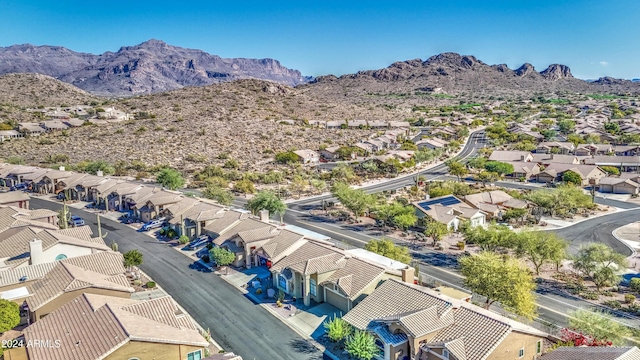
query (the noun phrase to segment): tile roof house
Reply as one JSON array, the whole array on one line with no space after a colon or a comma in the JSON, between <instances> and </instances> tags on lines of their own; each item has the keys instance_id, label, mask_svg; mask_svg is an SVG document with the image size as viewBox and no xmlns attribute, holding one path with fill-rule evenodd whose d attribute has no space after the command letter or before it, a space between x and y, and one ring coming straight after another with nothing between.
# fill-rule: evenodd
<instances>
[{"instance_id":1,"label":"tile roof house","mask_svg":"<svg viewBox=\"0 0 640 360\"><path fill-rule=\"evenodd\" d=\"M187 359L203 359L204 349L209 344L195 328L192 322L177 306L170 296L143 301L86 293L78 296L40 320L23 330L20 339L26 343L41 339L59 339L58 345L14 348L5 352L11 359L40 360L116 360L137 358L170 359L182 360Z\"/></svg>"},{"instance_id":2,"label":"tile roof house","mask_svg":"<svg viewBox=\"0 0 640 360\"><path fill-rule=\"evenodd\" d=\"M295 298L302 298L305 305L309 305L312 300L319 303L326 302L345 312L349 311L360 301L373 291L384 280L391 278L403 279L410 282L414 282L413 269L405 265L401 270L391 269L382 264L360 257L355 256L324 242L307 240L271 266L270 270L273 275L273 285L287 294Z\"/></svg>"},{"instance_id":3,"label":"tile roof house","mask_svg":"<svg viewBox=\"0 0 640 360\"><path fill-rule=\"evenodd\" d=\"M471 226L482 226L486 224L486 213L476 208L470 206L462 200L452 195L447 195L439 197L433 198L412 203L416 209L416 215L420 218L428 217L432 220L445 224L452 229L457 230L462 220L468 220Z\"/></svg>"},{"instance_id":4,"label":"tile roof house","mask_svg":"<svg viewBox=\"0 0 640 360\"><path fill-rule=\"evenodd\" d=\"M640 359L640 350L635 346L631 347L560 347L548 353L544 354L541 358L543 360L636 360Z\"/></svg>"},{"instance_id":5,"label":"tile roof house","mask_svg":"<svg viewBox=\"0 0 640 360\"><path fill-rule=\"evenodd\" d=\"M529 162L533 160L533 156L530 152L524 151L514 151L500 150L496 150L491 153L488 159L490 161L498 161L502 162L509 161L509 162L514 161Z\"/></svg>"},{"instance_id":6,"label":"tile roof house","mask_svg":"<svg viewBox=\"0 0 640 360\"><path fill-rule=\"evenodd\" d=\"M461 300L454 299L428 288L391 279L386 281L342 318L358 329L371 332L382 351L382 359L432 359L481 360L493 358L518 358L511 355L523 351L523 359L533 359L542 352L542 342L548 335L535 329Z\"/></svg>"},{"instance_id":7,"label":"tile roof house","mask_svg":"<svg viewBox=\"0 0 640 360\"><path fill-rule=\"evenodd\" d=\"M32 323L37 321L83 293L92 293L127 298L135 291L130 285L129 280L124 273L113 275L99 273L65 262L58 262L55 267L42 278L27 286L28 292L33 295L26 299Z\"/></svg>"},{"instance_id":8,"label":"tile roof house","mask_svg":"<svg viewBox=\"0 0 640 360\"><path fill-rule=\"evenodd\" d=\"M579 144L574 151L575 155L579 156L592 155L590 156L599 155L606 155L614 152L614 147L610 144Z\"/></svg>"},{"instance_id":9,"label":"tile roof house","mask_svg":"<svg viewBox=\"0 0 640 360\"><path fill-rule=\"evenodd\" d=\"M582 183L581 186L585 186L589 184L589 179L594 179L597 183L608 174L596 165L586 165L564 164L551 164L547 167L536 176L536 181L543 183L561 182L563 174L567 171L572 171L580 175L582 179Z\"/></svg>"},{"instance_id":10,"label":"tile roof house","mask_svg":"<svg viewBox=\"0 0 640 360\"><path fill-rule=\"evenodd\" d=\"M528 180L534 177L541 171L541 167L538 163L534 162L506 161L502 162L512 165L514 169L513 173L509 174L505 176L513 179L523 179Z\"/></svg>"},{"instance_id":11,"label":"tile roof house","mask_svg":"<svg viewBox=\"0 0 640 360\"><path fill-rule=\"evenodd\" d=\"M493 217L500 219L506 210L511 209L526 209L530 206L527 201L514 198L505 192L500 190L494 190L492 191L487 191L475 194L466 195L462 199L468 204L489 214Z\"/></svg>"},{"instance_id":12,"label":"tile roof house","mask_svg":"<svg viewBox=\"0 0 640 360\"><path fill-rule=\"evenodd\" d=\"M598 191L603 193L626 194L634 194L636 195L640 193L640 184L637 182L627 178L609 177L604 177L599 180Z\"/></svg>"},{"instance_id":13,"label":"tile roof house","mask_svg":"<svg viewBox=\"0 0 640 360\"><path fill-rule=\"evenodd\" d=\"M320 154L317 152L313 150L307 149L303 149L301 150L297 150L293 151L298 157L298 159L301 163L306 164L315 164L319 162L320 158Z\"/></svg>"},{"instance_id":14,"label":"tile roof house","mask_svg":"<svg viewBox=\"0 0 640 360\"><path fill-rule=\"evenodd\" d=\"M577 156L573 155L553 154L541 153L533 154L533 158L531 161L539 164L545 166L556 163L561 164L580 164L580 160Z\"/></svg>"},{"instance_id":15,"label":"tile roof house","mask_svg":"<svg viewBox=\"0 0 640 360\"><path fill-rule=\"evenodd\" d=\"M30 198L29 195L24 192L20 191L11 191L13 192L0 193L0 206L14 206L18 208L29 209L29 202Z\"/></svg>"},{"instance_id":16,"label":"tile roof house","mask_svg":"<svg viewBox=\"0 0 640 360\"><path fill-rule=\"evenodd\" d=\"M570 142L562 142L552 141L550 142L542 142L538 145L536 149L536 153L550 153L565 154L569 154L573 152L575 148L574 144Z\"/></svg>"},{"instance_id":17,"label":"tile roof house","mask_svg":"<svg viewBox=\"0 0 640 360\"><path fill-rule=\"evenodd\" d=\"M637 172L640 168L640 156L620 156L617 155L613 156L594 156L589 158L585 158L584 161L585 164L601 166L612 166L617 168L624 172Z\"/></svg>"}]
</instances>

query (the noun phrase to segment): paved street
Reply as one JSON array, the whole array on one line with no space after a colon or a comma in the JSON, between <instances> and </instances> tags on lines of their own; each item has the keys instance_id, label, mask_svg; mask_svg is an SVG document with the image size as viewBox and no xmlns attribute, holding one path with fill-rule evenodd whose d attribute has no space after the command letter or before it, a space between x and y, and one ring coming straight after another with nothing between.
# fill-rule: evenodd
<instances>
[{"instance_id":1,"label":"paved street","mask_svg":"<svg viewBox=\"0 0 640 360\"><path fill-rule=\"evenodd\" d=\"M122 224L103 218L101 220L103 231L108 232L106 243L117 242L122 253L135 248L144 253L144 263L139 267L150 276L205 328L209 328L214 339L227 350L232 351L246 359L266 360L281 359L299 360L306 359L322 359L322 354L312 345L260 306L254 304L236 289L213 273L195 269L191 260L165 245ZM95 214L72 208L72 213L84 218L97 235L97 222ZM35 198L31 198L31 207L59 210L62 205Z\"/></svg>"}]
</instances>

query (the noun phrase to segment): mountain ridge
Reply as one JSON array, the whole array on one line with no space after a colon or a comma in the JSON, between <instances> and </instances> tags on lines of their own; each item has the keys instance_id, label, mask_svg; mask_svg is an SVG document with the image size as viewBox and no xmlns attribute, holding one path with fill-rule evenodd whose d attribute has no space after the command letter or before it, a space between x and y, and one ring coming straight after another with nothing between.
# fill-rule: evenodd
<instances>
[{"instance_id":1,"label":"mountain ridge","mask_svg":"<svg viewBox=\"0 0 640 360\"><path fill-rule=\"evenodd\" d=\"M37 73L54 77L96 95L117 96L127 96L172 90L187 86L200 86L241 79L250 78L272 81L291 86L306 82L310 79L299 72L282 66L279 61L273 59L225 58L196 49L189 49L170 45L160 40L151 39L140 44L129 46L123 46L116 52L108 51L98 55L78 52L59 46L23 44L0 48L0 74L13 73Z\"/></svg>"}]
</instances>

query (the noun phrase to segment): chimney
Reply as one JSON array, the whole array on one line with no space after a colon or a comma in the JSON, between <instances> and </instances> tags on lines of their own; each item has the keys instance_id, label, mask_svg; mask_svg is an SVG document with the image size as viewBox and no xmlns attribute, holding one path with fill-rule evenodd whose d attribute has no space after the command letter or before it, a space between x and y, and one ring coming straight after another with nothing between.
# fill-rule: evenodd
<instances>
[{"instance_id":1,"label":"chimney","mask_svg":"<svg viewBox=\"0 0 640 360\"><path fill-rule=\"evenodd\" d=\"M60 166L59 169L61 171L65 171L65 167L64 166Z\"/></svg>"},{"instance_id":2,"label":"chimney","mask_svg":"<svg viewBox=\"0 0 640 360\"><path fill-rule=\"evenodd\" d=\"M269 212L267 209L263 209L259 211L260 217L260 221L267 223L269 223L270 222L269 217Z\"/></svg>"},{"instance_id":3,"label":"chimney","mask_svg":"<svg viewBox=\"0 0 640 360\"><path fill-rule=\"evenodd\" d=\"M96 175L100 177L103 177L104 175L103 171L101 170L97 170Z\"/></svg>"},{"instance_id":4,"label":"chimney","mask_svg":"<svg viewBox=\"0 0 640 360\"><path fill-rule=\"evenodd\" d=\"M415 272L414 268L410 266L406 268L401 270L402 276L402 281L406 283L414 284Z\"/></svg>"},{"instance_id":5,"label":"chimney","mask_svg":"<svg viewBox=\"0 0 640 360\"><path fill-rule=\"evenodd\" d=\"M45 262L44 259L43 251L42 246L42 241L37 239L35 239L29 243L31 265L35 265L40 264Z\"/></svg>"},{"instance_id":6,"label":"chimney","mask_svg":"<svg viewBox=\"0 0 640 360\"><path fill-rule=\"evenodd\" d=\"M523 155L521 155L520 158L521 161L525 161L525 156Z\"/></svg>"}]
</instances>

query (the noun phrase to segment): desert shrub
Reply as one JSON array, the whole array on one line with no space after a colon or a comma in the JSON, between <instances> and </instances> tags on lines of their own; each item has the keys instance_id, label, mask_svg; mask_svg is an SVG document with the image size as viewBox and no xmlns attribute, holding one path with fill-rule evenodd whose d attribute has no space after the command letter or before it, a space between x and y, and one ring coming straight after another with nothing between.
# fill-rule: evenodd
<instances>
[{"instance_id":1,"label":"desert shrub","mask_svg":"<svg viewBox=\"0 0 640 360\"><path fill-rule=\"evenodd\" d=\"M152 281L150 281L146 283L146 287L151 289L156 287L156 283Z\"/></svg>"},{"instance_id":2,"label":"desert shrub","mask_svg":"<svg viewBox=\"0 0 640 360\"><path fill-rule=\"evenodd\" d=\"M625 302L625 303L630 304L634 303L636 299L636 296L632 294L627 294L624 296Z\"/></svg>"}]
</instances>

